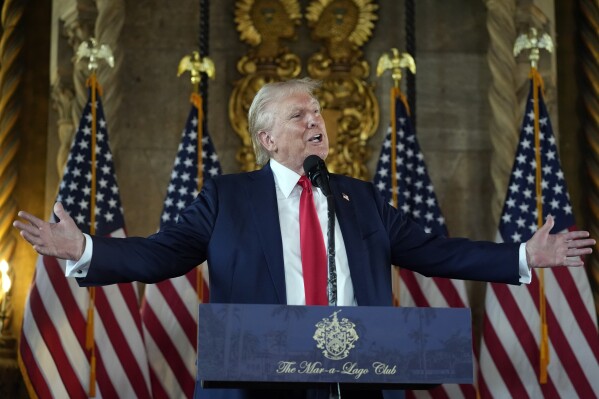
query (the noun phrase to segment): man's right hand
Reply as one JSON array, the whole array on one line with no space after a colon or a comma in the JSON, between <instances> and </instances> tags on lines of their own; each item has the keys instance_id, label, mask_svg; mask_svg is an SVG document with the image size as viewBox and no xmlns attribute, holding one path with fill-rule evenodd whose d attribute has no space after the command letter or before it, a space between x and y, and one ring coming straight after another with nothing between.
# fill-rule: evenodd
<instances>
[{"instance_id":1,"label":"man's right hand","mask_svg":"<svg viewBox=\"0 0 599 399\"><path fill-rule=\"evenodd\" d=\"M76 261L80 259L83 254L85 247L85 237L72 218L66 212L59 201L54 206L54 213L61 220L57 223L49 223L38 218L24 211L20 211L17 215L29 223L27 223L17 220L12 225L19 230L22 237L30 243L39 254Z\"/></svg>"}]
</instances>

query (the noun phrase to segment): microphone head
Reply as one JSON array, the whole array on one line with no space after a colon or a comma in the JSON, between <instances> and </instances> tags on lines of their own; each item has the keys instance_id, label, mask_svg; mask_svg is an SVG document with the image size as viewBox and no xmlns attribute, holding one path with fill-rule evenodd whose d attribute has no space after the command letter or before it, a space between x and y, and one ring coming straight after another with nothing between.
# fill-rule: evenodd
<instances>
[{"instance_id":1,"label":"microphone head","mask_svg":"<svg viewBox=\"0 0 599 399\"><path fill-rule=\"evenodd\" d=\"M304 160L303 167L306 175L315 187L319 187L322 189L318 183L318 180L323 177L328 180L328 171L324 162L319 156L315 155L310 155Z\"/></svg>"}]
</instances>

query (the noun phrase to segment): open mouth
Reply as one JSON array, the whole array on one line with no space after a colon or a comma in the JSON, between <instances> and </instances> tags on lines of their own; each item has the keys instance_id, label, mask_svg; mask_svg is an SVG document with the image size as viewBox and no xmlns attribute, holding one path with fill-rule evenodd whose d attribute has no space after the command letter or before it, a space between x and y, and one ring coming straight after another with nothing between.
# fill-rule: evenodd
<instances>
[{"instance_id":1,"label":"open mouth","mask_svg":"<svg viewBox=\"0 0 599 399\"><path fill-rule=\"evenodd\" d=\"M323 136L322 134L318 134L312 137L308 140L309 142L318 143L322 142Z\"/></svg>"}]
</instances>

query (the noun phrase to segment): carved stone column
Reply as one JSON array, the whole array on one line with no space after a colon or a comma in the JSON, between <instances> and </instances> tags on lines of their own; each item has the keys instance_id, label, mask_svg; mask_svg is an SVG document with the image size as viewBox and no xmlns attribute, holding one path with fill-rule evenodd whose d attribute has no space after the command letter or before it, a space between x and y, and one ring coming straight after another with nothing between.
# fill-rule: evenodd
<instances>
[{"instance_id":1,"label":"carved stone column","mask_svg":"<svg viewBox=\"0 0 599 399\"><path fill-rule=\"evenodd\" d=\"M22 0L9 0L3 2L1 18L2 30L0 41L0 189L0 259L4 259L10 263L16 247L16 239L12 226L12 221L16 218L17 206L15 195L15 188L17 181L17 166L16 157L20 139L20 134L17 123L21 115L21 103L19 97L19 87L21 83L23 69L21 54L24 43L24 27L21 23L26 1ZM16 358L16 341L10 329L10 317L0 330L0 391L11 397L18 389L19 373ZM12 307L9 301L8 306Z\"/></svg>"},{"instance_id":2,"label":"carved stone column","mask_svg":"<svg viewBox=\"0 0 599 399\"><path fill-rule=\"evenodd\" d=\"M491 173L494 189L491 209L494 221L498 222L503 205L518 139L517 105L516 86L515 82L516 62L513 55L513 46L517 34L515 22L516 6L516 0L487 0L486 5L488 10L487 21L490 42L487 57L492 77L492 83L489 89L489 100L492 112L492 117L489 129L493 152L491 162Z\"/></svg>"},{"instance_id":3,"label":"carved stone column","mask_svg":"<svg viewBox=\"0 0 599 399\"><path fill-rule=\"evenodd\" d=\"M74 65L75 55L76 50L81 42L89 38L92 32L96 15L95 6L91 0L55 0L53 6L52 37L51 72L50 76L52 87L52 107L58 111L58 153L56 161L57 173L56 180L61 177L71 143L87 98L87 91L85 85L87 77L87 65Z\"/></svg>"},{"instance_id":4,"label":"carved stone column","mask_svg":"<svg viewBox=\"0 0 599 399\"><path fill-rule=\"evenodd\" d=\"M57 122L58 128L58 136L60 144L56 160L57 173L61 177L68 155L69 147L74 135L75 127L72 117L74 102L74 94L72 90L63 86L59 78L52 86L51 97L53 109L58 113L58 118Z\"/></svg>"},{"instance_id":5,"label":"carved stone column","mask_svg":"<svg viewBox=\"0 0 599 399\"><path fill-rule=\"evenodd\" d=\"M122 66L124 57L120 42L120 37L125 19L125 9L124 0L96 0L98 15L95 26L95 38L98 43L108 45L112 51L114 58L114 67L110 67L105 63L101 63L97 73L98 81L103 88L102 101L106 119L108 122L111 144L114 150L118 145L118 130L118 113L122 100L121 86L119 82L120 71Z\"/></svg>"},{"instance_id":6,"label":"carved stone column","mask_svg":"<svg viewBox=\"0 0 599 399\"><path fill-rule=\"evenodd\" d=\"M0 40L0 182L2 189L0 193L0 257L9 261L13 253L15 245L15 239L12 233L12 222L16 215L16 203L14 199L14 189L17 179L15 158L18 145L18 133L15 128L21 110L21 106L18 96L18 90L22 76L22 67L20 59L20 53L24 42L23 28L20 24L26 1L15 0L4 2L2 9L2 36Z\"/></svg>"},{"instance_id":7,"label":"carved stone column","mask_svg":"<svg viewBox=\"0 0 599 399\"><path fill-rule=\"evenodd\" d=\"M588 0L580 0L581 20L580 31L582 47L581 54L581 59L584 84L581 85L581 91L582 109L584 113L582 127L589 150L585 156L586 167L588 175L588 198L589 218L586 226L592 237L599 238L599 61L598 57L599 51L599 7L596 1ZM593 254L587 258L596 307L599 312L599 245L595 245Z\"/></svg>"},{"instance_id":8,"label":"carved stone column","mask_svg":"<svg viewBox=\"0 0 599 399\"><path fill-rule=\"evenodd\" d=\"M80 119L82 111L88 96L86 82L90 72L85 62L76 63L75 55L79 45L93 35L100 44L108 44L113 52L115 63L114 69L101 64L97 72L98 80L104 89L103 104L106 116L111 128L109 132L119 131L114 128L118 124L117 111L121 103L120 85L118 81L119 72L123 62L123 54L119 41L125 17L124 0L55 0L52 42L53 51L51 62L52 97L53 107L58 113L57 119L59 144L56 164L59 178L62 174L72 140Z\"/></svg>"}]
</instances>

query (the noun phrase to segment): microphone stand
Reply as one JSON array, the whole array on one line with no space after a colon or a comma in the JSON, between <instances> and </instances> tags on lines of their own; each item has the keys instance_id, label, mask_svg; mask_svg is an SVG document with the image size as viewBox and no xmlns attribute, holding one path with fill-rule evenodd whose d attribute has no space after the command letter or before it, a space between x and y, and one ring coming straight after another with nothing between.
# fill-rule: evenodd
<instances>
[{"instance_id":1,"label":"microphone stand","mask_svg":"<svg viewBox=\"0 0 599 399\"><path fill-rule=\"evenodd\" d=\"M328 220L327 227L328 271L327 294L329 306L337 306L337 277L335 261L335 209L334 198L328 183L329 175L323 160L315 155L310 155L304 160L303 167L306 174L314 186L320 188L322 193L326 196L327 202L327 212ZM341 399L340 383L330 384L329 394L329 398Z\"/></svg>"},{"instance_id":2,"label":"microphone stand","mask_svg":"<svg viewBox=\"0 0 599 399\"><path fill-rule=\"evenodd\" d=\"M328 245L328 277L327 290L329 306L337 306L337 277L335 261L335 209L334 198L331 193L327 198L327 205L328 223L327 227ZM336 399L341 399L340 384L338 383L331 385L330 397ZM336 392L333 391L336 387Z\"/></svg>"},{"instance_id":3,"label":"microphone stand","mask_svg":"<svg viewBox=\"0 0 599 399\"><path fill-rule=\"evenodd\" d=\"M327 290L329 306L337 306L337 276L335 262L335 207L333 194L327 196L328 220L327 232L328 240L328 277Z\"/></svg>"}]
</instances>

